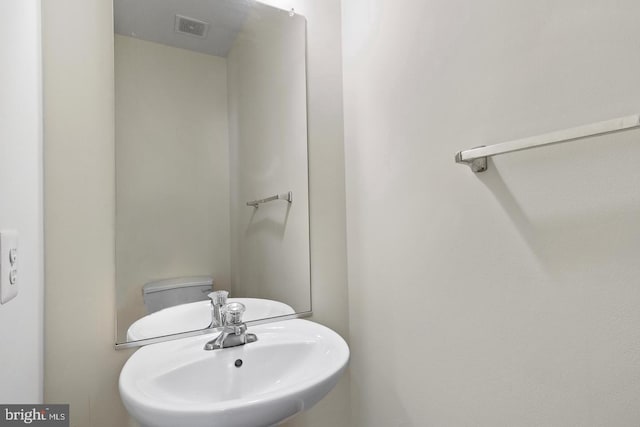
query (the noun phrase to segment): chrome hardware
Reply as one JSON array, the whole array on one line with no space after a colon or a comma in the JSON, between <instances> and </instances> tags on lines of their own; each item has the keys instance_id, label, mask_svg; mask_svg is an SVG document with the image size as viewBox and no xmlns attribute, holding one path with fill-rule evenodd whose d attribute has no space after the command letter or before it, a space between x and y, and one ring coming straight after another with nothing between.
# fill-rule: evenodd
<instances>
[{"instance_id":1,"label":"chrome hardware","mask_svg":"<svg viewBox=\"0 0 640 427\"><path fill-rule=\"evenodd\" d=\"M222 310L226 303L228 296L229 292L224 290L209 292L208 296L211 300L211 322L208 328L213 328L223 326L223 314Z\"/></svg>"},{"instance_id":2,"label":"chrome hardware","mask_svg":"<svg viewBox=\"0 0 640 427\"><path fill-rule=\"evenodd\" d=\"M254 334L246 333L247 328L246 324L242 322L242 315L246 309L243 304L237 302L233 302L223 306L223 328L221 333L213 340L206 343L204 347L205 350L214 350L238 346L257 341L258 337Z\"/></svg>"},{"instance_id":3,"label":"chrome hardware","mask_svg":"<svg viewBox=\"0 0 640 427\"><path fill-rule=\"evenodd\" d=\"M277 200L285 200L289 203L292 203L292 191L288 191L290 192L275 195L262 199L246 202L246 206L251 206L255 208L258 208L260 204L261 204Z\"/></svg>"},{"instance_id":4,"label":"chrome hardware","mask_svg":"<svg viewBox=\"0 0 640 427\"><path fill-rule=\"evenodd\" d=\"M487 157L481 157L468 160L462 160L462 152L458 152L455 157L456 163L466 163L471 167L472 171L476 173L483 172L487 170ZM476 148L481 148L485 146L476 147Z\"/></svg>"},{"instance_id":5,"label":"chrome hardware","mask_svg":"<svg viewBox=\"0 0 640 427\"><path fill-rule=\"evenodd\" d=\"M640 115L636 115L628 116L567 129L536 136L511 141L487 146L483 146L458 152L455 157L456 163L465 163L469 165L473 172L482 172L487 170L487 158L492 156L524 150L555 144L573 141L585 138L603 135L626 130L633 129L640 127Z\"/></svg>"}]
</instances>

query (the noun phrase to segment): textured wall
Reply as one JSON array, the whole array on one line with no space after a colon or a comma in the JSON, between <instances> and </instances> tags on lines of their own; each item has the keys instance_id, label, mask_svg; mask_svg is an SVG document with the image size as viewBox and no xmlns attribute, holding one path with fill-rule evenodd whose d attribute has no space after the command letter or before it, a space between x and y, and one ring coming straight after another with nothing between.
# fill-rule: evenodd
<instances>
[{"instance_id":1,"label":"textured wall","mask_svg":"<svg viewBox=\"0 0 640 427\"><path fill-rule=\"evenodd\" d=\"M130 351L115 352L114 347L115 304L114 231L115 219L113 31L111 2L107 0L62 0L43 2L43 19L45 150L45 271L46 288L45 305L45 402L50 403L69 403L71 407L71 425L75 427L110 427L127 425L129 418L120 401L117 386L119 372Z\"/></svg>"},{"instance_id":2,"label":"textured wall","mask_svg":"<svg viewBox=\"0 0 640 427\"><path fill-rule=\"evenodd\" d=\"M634 1L548 1L544 2L412 0L402 3L384 0L352 0L343 2L345 125L352 392L353 426L498 426L637 425L640 421L640 286L640 222L639 131L498 157L490 162L490 170L479 176L452 161L455 151L640 112L640 58L637 54L639 4Z\"/></svg>"},{"instance_id":3,"label":"textured wall","mask_svg":"<svg viewBox=\"0 0 640 427\"><path fill-rule=\"evenodd\" d=\"M0 306L0 362L0 403L41 403L43 394L43 257L42 154L42 82L40 0L9 0L0 3L0 16L8 17L0 28L0 113L0 230L18 230L18 277L19 293L14 299Z\"/></svg>"}]
</instances>

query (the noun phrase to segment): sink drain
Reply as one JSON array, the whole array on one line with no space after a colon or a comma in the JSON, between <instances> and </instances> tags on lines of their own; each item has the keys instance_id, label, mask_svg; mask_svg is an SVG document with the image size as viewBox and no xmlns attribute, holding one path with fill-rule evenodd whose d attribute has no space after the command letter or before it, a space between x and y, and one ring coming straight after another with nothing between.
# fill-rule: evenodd
<instances>
[{"instance_id":1,"label":"sink drain","mask_svg":"<svg viewBox=\"0 0 640 427\"><path fill-rule=\"evenodd\" d=\"M237 359L234 364L235 364L235 366L239 368L240 367L243 365L243 361L241 359Z\"/></svg>"}]
</instances>

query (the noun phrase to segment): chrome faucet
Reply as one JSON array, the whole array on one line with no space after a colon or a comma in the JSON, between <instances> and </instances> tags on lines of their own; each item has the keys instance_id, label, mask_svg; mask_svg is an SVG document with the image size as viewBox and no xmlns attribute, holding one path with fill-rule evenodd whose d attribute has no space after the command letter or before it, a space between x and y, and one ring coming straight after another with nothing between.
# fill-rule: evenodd
<instances>
[{"instance_id":1,"label":"chrome faucet","mask_svg":"<svg viewBox=\"0 0 640 427\"><path fill-rule=\"evenodd\" d=\"M226 303L229 292L224 290L209 292L208 296L211 300L211 322L208 328L212 328L219 327L223 326L223 315L222 310Z\"/></svg>"},{"instance_id":2,"label":"chrome faucet","mask_svg":"<svg viewBox=\"0 0 640 427\"><path fill-rule=\"evenodd\" d=\"M237 302L232 302L224 306L222 311L223 325L222 332L214 339L206 343L204 350L214 350L238 346L257 341L258 337L254 334L246 333L247 328L246 324L242 322L242 316L245 310L245 306Z\"/></svg>"}]
</instances>

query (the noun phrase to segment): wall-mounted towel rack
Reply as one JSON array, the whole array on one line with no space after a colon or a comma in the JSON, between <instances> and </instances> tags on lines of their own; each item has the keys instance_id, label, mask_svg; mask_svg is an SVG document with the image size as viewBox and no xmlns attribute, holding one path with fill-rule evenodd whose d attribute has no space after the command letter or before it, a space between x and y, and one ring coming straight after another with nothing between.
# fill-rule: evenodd
<instances>
[{"instance_id":1,"label":"wall-mounted towel rack","mask_svg":"<svg viewBox=\"0 0 640 427\"><path fill-rule=\"evenodd\" d=\"M246 205L258 208L260 204L270 202L276 200L285 200L289 203L292 203L292 191L288 191L290 192L275 195L265 198L257 200L246 202Z\"/></svg>"},{"instance_id":2,"label":"wall-mounted towel rack","mask_svg":"<svg viewBox=\"0 0 640 427\"><path fill-rule=\"evenodd\" d=\"M614 119L553 132L545 134L487 146L483 146L458 152L455 157L455 162L468 164L474 173L482 172L487 170L487 157L560 143L567 142L589 137L602 135L620 131L632 129L640 127L640 114L628 116Z\"/></svg>"}]
</instances>

